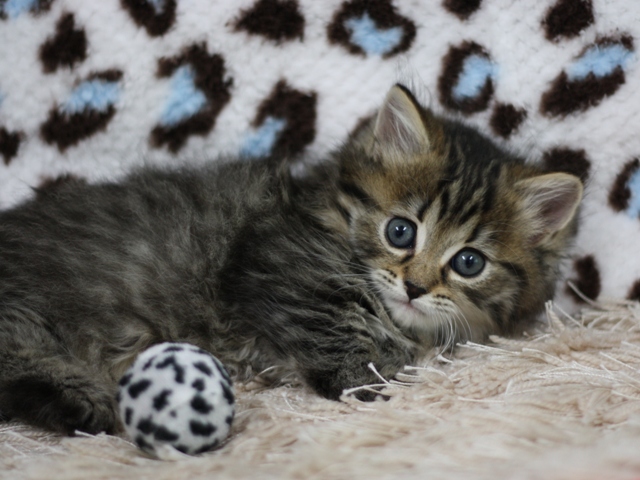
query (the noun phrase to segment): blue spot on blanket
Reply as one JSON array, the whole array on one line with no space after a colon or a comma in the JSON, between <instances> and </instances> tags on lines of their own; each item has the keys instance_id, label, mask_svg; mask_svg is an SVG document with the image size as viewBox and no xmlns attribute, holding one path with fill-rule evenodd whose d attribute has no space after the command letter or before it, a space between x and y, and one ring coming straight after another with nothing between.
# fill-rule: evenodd
<instances>
[{"instance_id":1,"label":"blue spot on blanket","mask_svg":"<svg viewBox=\"0 0 640 480\"><path fill-rule=\"evenodd\" d=\"M245 140L241 152L241 156L252 158L265 157L272 153L273 148L277 140L279 135L286 126L286 120L269 116L264 121L260 127L255 131L250 133Z\"/></svg>"},{"instance_id":2,"label":"blue spot on blanket","mask_svg":"<svg viewBox=\"0 0 640 480\"><path fill-rule=\"evenodd\" d=\"M207 103L207 99L203 92L195 86L195 79L193 70L191 66L186 65L177 69L172 77L171 86L171 91L159 124L166 126L173 126L198 113Z\"/></svg>"},{"instance_id":3,"label":"blue spot on blanket","mask_svg":"<svg viewBox=\"0 0 640 480\"><path fill-rule=\"evenodd\" d=\"M399 27L383 30L378 28L367 12L358 18L353 18L345 21L344 25L351 33L351 42L364 50L367 54L376 55L383 55L390 52L400 44L403 36L403 29Z\"/></svg>"},{"instance_id":4,"label":"blue spot on blanket","mask_svg":"<svg viewBox=\"0 0 640 480\"><path fill-rule=\"evenodd\" d=\"M38 4L40 0L7 0L4 5L0 5L0 9L8 18L12 19L16 18L22 14L31 10L35 8Z\"/></svg>"},{"instance_id":5,"label":"blue spot on blanket","mask_svg":"<svg viewBox=\"0 0 640 480\"><path fill-rule=\"evenodd\" d=\"M456 84L452 91L453 98L458 101L476 97L480 94L486 83L490 79L494 79L497 75L497 66L486 57L478 54L472 54L465 59L462 70L459 76Z\"/></svg>"},{"instance_id":6,"label":"blue spot on blanket","mask_svg":"<svg viewBox=\"0 0 640 480\"><path fill-rule=\"evenodd\" d=\"M61 107L61 112L69 114L76 114L88 110L93 110L103 113L107 111L109 107L114 105L119 98L120 92L120 87L118 83L99 79L84 81L72 91L70 96L67 100Z\"/></svg>"},{"instance_id":7,"label":"blue spot on blanket","mask_svg":"<svg viewBox=\"0 0 640 480\"><path fill-rule=\"evenodd\" d=\"M634 53L621 44L612 44L608 45L595 45L590 48L568 68L568 78L571 80L582 80L592 73L598 78L601 78L611 74L618 66L625 70L627 65L632 58Z\"/></svg>"},{"instance_id":8,"label":"blue spot on blanket","mask_svg":"<svg viewBox=\"0 0 640 480\"><path fill-rule=\"evenodd\" d=\"M163 12L165 8L165 0L148 0L154 9L156 14L159 14Z\"/></svg>"},{"instance_id":9,"label":"blue spot on blanket","mask_svg":"<svg viewBox=\"0 0 640 480\"><path fill-rule=\"evenodd\" d=\"M636 170L632 175L627 185L628 188L631 193L631 196L629 200L629 205L627 211L628 215L633 218L640 218L640 170Z\"/></svg>"}]
</instances>

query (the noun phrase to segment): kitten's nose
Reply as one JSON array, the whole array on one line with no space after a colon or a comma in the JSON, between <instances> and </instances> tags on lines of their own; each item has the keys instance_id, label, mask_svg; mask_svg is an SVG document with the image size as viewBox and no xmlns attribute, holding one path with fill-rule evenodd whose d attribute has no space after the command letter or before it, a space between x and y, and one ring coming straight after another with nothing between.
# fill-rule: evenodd
<instances>
[{"instance_id":1,"label":"kitten's nose","mask_svg":"<svg viewBox=\"0 0 640 480\"><path fill-rule=\"evenodd\" d=\"M412 300L421 296L426 293L428 293L426 289L418 286L409 281L405 281L405 284L406 290L409 300Z\"/></svg>"}]
</instances>

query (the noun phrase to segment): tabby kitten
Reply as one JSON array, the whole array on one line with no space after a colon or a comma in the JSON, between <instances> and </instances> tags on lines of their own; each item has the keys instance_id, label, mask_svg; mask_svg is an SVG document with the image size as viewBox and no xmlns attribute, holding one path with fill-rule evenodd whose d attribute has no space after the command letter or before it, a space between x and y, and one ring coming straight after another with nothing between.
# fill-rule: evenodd
<instances>
[{"instance_id":1,"label":"tabby kitten","mask_svg":"<svg viewBox=\"0 0 640 480\"><path fill-rule=\"evenodd\" d=\"M300 376L320 395L337 400L344 389L377 381L369 362L387 379L435 344L467 339L482 340L488 333L507 332L538 314L553 293L558 263L575 230L575 213L583 191L579 179L564 173L546 174L497 148L480 134L464 126L438 118L420 107L407 89L397 85L390 90L376 118L358 132L331 159L300 177L292 177L282 161L222 161L202 169L164 170L143 168L121 182L90 185L72 181L40 192L33 200L0 214L0 410L4 415L60 432L117 430L115 383L139 352L160 341L189 342L214 353L240 378L269 369L274 381Z\"/></svg>"}]
</instances>

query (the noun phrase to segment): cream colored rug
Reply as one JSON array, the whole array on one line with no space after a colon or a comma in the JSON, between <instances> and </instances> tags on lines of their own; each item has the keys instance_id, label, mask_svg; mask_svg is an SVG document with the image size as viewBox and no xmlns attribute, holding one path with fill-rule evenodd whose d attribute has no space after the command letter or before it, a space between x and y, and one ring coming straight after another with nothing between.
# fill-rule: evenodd
<instances>
[{"instance_id":1,"label":"cream colored rug","mask_svg":"<svg viewBox=\"0 0 640 480\"><path fill-rule=\"evenodd\" d=\"M264 388L257 384L236 385L238 412L230 440L220 449L205 455L166 462L150 459L125 439L103 435L62 438L18 424L0 424L0 477L15 479L94 479L263 478L322 479L329 478L514 479L640 479L640 304L612 302L593 306L575 320L548 306L547 323L540 322L535 332L521 339L492 338L492 346L468 345L459 347L453 356L433 354L419 367L410 368L384 390L392 399L365 404L347 396L342 403L324 400L300 387Z\"/></svg>"}]
</instances>

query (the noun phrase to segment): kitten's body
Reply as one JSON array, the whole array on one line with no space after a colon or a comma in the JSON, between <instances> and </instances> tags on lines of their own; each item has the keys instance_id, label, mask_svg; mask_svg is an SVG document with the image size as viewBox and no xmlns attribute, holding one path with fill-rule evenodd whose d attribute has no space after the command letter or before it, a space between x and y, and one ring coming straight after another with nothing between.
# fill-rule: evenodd
<instances>
[{"instance_id":1,"label":"kitten's body","mask_svg":"<svg viewBox=\"0 0 640 480\"><path fill-rule=\"evenodd\" d=\"M572 233L572 218L582 190L576 178L562 174L544 175L492 146L486 139L464 127L436 120L427 112L419 111L406 91L396 86L389 95L376 122L365 128L332 160L297 179L271 161L231 161L200 169L169 172L144 169L117 184L87 185L74 181L41 193L36 200L0 214L0 412L60 431L114 429L117 425L114 406L115 382L138 353L158 341L187 341L212 352L236 374L249 375L273 366L276 379L298 374L320 394L337 400L343 389L376 381L369 362L387 379L439 340L482 339L487 333L510 331L515 323L533 318L552 294L558 259ZM468 278L455 273L451 258L463 249L484 254L487 266ZM399 248L389 244L390 217L416 227L412 245ZM549 214L548 195L558 203L561 215ZM554 196L531 179L544 178Z\"/></svg>"}]
</instances>

